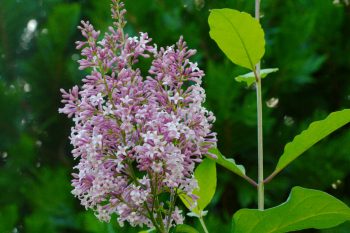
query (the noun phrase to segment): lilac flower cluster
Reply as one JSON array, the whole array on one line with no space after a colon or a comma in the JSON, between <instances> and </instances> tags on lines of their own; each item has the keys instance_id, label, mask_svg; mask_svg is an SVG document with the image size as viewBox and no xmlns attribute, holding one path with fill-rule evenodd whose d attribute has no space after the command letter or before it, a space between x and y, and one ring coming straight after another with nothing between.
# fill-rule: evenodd
<instances>
[{"instance_id":1,"label":"lilac flower cluster","mask_svg":"<svg viewBox=\"0 0 350 233\"><path fill-rule=\"evenodd\" d=\"M172 226L183 222L181 211L175 204L176 195L182 192L194 198L193 191L197 186L194 171L195 165L200 162L203 155L208 153L208 149L216 145L216 135L211 131L212 123L215 119L212 113L206 110L202 105L205 100L205 93L201 86L201 79L204 74L195 64L188 60L195 54L195 50L189 50L181 37L175 46L157 49L156 45L150 45L151 40L145 32L136 37L131 37L123 33L125 24L123 3L117 0L112 0L112 14L114 24L100 41L100 32L95 30L89 22L82 22L80 29L86 40L82 42L77 42L77 48L81 50L83 59L79 61L81 69L87 69L92 72L84 78L82 89L75 86L67 92L62 89L64 107L58 111L72 117L75 124L71 131L70 141L74 148L72 152L74 158L79 160L79 164L74 167L77 171L73 176L74 195L79 198L83 206L93 209L100 220L109 221L111 214L117 213L119 224L123 225L125 221L133 225L155 227L159 229L168 229ZM153 58L149 74L144 79L139 68L135 67L140 57ZM168 196L168 201L161 200L160 194Z\"/></svg>"}]
</instances>

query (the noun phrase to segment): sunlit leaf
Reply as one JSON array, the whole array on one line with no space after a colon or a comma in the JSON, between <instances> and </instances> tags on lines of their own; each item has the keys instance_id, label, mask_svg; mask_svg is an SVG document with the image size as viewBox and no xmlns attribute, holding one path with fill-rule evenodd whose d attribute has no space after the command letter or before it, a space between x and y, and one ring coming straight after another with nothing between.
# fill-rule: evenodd
<instances>
[{"instance_id":1,"label":"sunlit leaf","mask_svg":"<svg viewBox=\"0 0 350 233\"><path fill-rule=\"evenodd\" d=\"M315 144L336 130L340 128L350 122L350 109L345 109L345 110L334 112L330 114L326 119L319 121L314 122L305 130L294 138L293 141L287 144L284 149L284 152L280 158L274 173L278 173L279 172L303 153Z\"/></svg>"},{"instance_id":2,"label":"sunlit leaf","mask_svg":"<svg viewBox=\"0 0 350 233\"><path fill-rule=\"evenodd\" d=\"M236 64L247 68L254 71L256 65L260 60L264 54L265 50L265 46L264 33L259 22L247 13L231 9L212 9L209 18L210 34L211 38L217 43L220 48L231 61Z\"/></svg>"},{"instance_id":3,"label":"sunlit leaf","mask_svg":"<svg viewBox=\"0 0 350 233\"><path fill-rule=\"evenodd\" d=\"M245 82L248 87L255 83L255 77L254 72L251 72L249 73L235 77L235 80L238 82ZM262 79L266 77L267 77L267 75L271 73L279 71L278 70L278 68L267 68L269 69L264 69L260 70L260 76Z\"/></svg>"},{"instance_id":4,"label":"sunlit leaf","mask_svg":"<svg viewBox=\"0 0 350 233\"><path fill-rule=\"evenodd\" d=\"M185 194L181 193L179 195L181 199L187 208L191 210L197 217L203 215L203 211L210 202L213 197L215 193L217 180L216 173L216 165L214 161L207 158L202 161L202 163L195 169L195 177L198 182L199 189L194 190L193 194L198 196L197 204L195 207L193 206L194 202L193 199Z\"/></svg>"},{"instance_id":5,"label":"sunlit leaf","mask_svg":"<svg viewBox=\"0 0 350 233\"><path fill-rule=\"evenodd\" d=\"M234 214L233 219L233 224L232 233L282 233L312 228L319 229L331 228L344 222L350 220L350 208L344 203L332 196L324 192L300 187L294 187L287 201L281 205L264 211L253 209L243 209Z\"/></svg>"},{"instance_id":6,"label":"sunlit leaf","mask_svg":"<svg viewBox=\"0 0 350 233\"><path fill-rule=\"evenodd\" d=\"M144 230L137 233L154 233L158 232L154 229L150 229L148 230Z\"/></svg>"},{"instance_id":7,"label":"sunlit leaf","mask_svg":"<svg viewBox=\"0 0 350 233\"><path fill-rule=\"evenodd\" d=\"M208 151L218 157L215 159L209 156L207 157L213 160L218 164L224 167L234 173L242 177L245 177L245 169L243 165L237 165L234 159L230 158L227 158L223 155L221 153L217 148L213 148Z\"/></svg>"}]
</instances>

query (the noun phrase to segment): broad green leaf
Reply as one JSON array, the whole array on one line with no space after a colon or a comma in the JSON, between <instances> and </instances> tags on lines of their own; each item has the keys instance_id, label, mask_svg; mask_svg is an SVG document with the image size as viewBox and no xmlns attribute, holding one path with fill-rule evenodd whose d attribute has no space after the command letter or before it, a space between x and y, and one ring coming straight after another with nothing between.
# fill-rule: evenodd
<instances>
[{"instance_id":1,"label":"broad green leaf","mask_svg":"<svg viewBox=\"0 0 350 233\"><path fill-rule=\"evenodd\" d=\"M323 120L314 122L305 130L294 138L293 141L287 144L284 149L284 152L280 158L274 172L275 174L279 172L294 160L311 147L318 142L333 132L338 129L350 122L350 109L343 109L345 110L334 112L329 114L327 118Z\"/></svg>"},{"instance_id":2,"label":"broad green leaf","mask_svg":"<svg viewBox=\"0 0 350 233\"><path fill-rule=\"evenodd\" d=\"M180 225L177 225L175 231L175 233L199 233L196 229L188 225L184 224Z\"/></svg>"},{"instance_id":3,"label":"broad green leaf","mask_svg":"<svg viewBox=\"0 0 350 233\"><path fill-rule=\"evenodd\" d=\"M255 77L254 72L251 72L249 73L235 77L235 80L238 82L245 82L249 88L254 82L255 84ZM269 69L264 69L260 70L260 76L262 79L266 77L267 77L267 75L271 73L279 71L278 70L278 68L267 68Z\"/></svg>"},{"instance_id":4,"label":"broad green leaf","mask_svg":"<svg viewBox=\"0 0 350 233\"><path fill-rule=\"evenodd\" d=\"M217 159L211 158L213 157L208 156L208 158L213 160L218 164L222 166L236 174L242 177L244 177L246 176L245 171L245 169L243 165L238 165L236 164L234 159L228 158L227 158L223 155L221 153L217 148L213 148L209 150L209 152L217 156Z\"/></svg>"},{"instance_id":5,"label":"broad green leaf","mask_svg":"<svg viewBox=\"0 0 350 233\"><path fill-rule=\"evenodd\" d=\"M195 206L195 203L192 198L184 193L178 193L178 195L183 203L192 213L190 213L191 218L192 216L199 217L202 215L202 211L200 210L198 206Z\"/></svg>"},{"instance_id":6,"label":"broad green leaf","mask_svg":"<svg viewBox=\"0 0 350 233\"><path fill-rule=\"evenodd\" d=\"M215 161L205 158L201 163L196 169L194 175L198 182L199 189L195 189L193 192L194 195L198 196L197 204L193 209L194 200L186 194L182 193L178 195L187 208L191 210L196 216L203 216L203 211L210 202L214 195L215 194L217 178L216 175L216 166Z\"/></svg>"},{"instance_id":7,"label":"broad green leaf","mask_svg":"<svg viewBox=\"0 0 350 233\"><path fill-rule=\"evenodd\" d=\"M253 209L243 209L234 214L233 219L233 224L232 233L282 233L312 228L319 229L324 229L334 227L346 221L350 220L350 208L344 203L332 196L324 192L317 190L307 189L300 187L294 187L287 201L281 205L273 208L262 211Z\"/></svg>"},{"instance_id":8,"label":"broad green leaf","mask_svg":"<svg viewBox=\"0 0 350 233\"><path fill-rule=\"evenodd\" d=\"M198 206L200 210L204 210L205 207L209 204L215 193L216 189L217 179L216 170L216 166L215 162L209 159L204 159L200 165L199 165L195 171L195 177L198 181L199 189L194 190L193 194L199 197L198 201Z\"/></svg>"},{"instance_id":9,"label":"broad green leaf","mask_svg":"<svg viewBox=\"0 0 350 233\"><path fill-rule=\"evenodd\" d=\"M209 17L210 35L213 40L217 43L219 47L232 62L243 67L254 70L256 65L264 55L265 49L264 31L261 27L260 23L249 14L235 10L225 8L227 9L215 9L211 10Z\"/></svg>"}]
</instances>

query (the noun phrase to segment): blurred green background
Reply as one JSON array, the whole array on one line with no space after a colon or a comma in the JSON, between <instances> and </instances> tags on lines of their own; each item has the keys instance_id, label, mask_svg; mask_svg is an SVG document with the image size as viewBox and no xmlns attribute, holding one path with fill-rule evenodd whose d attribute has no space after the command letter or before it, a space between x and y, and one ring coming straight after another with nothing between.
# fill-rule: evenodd
<instances>
[{"instance_id":1,"label":"blurred green background","mask_svg":"<svg viewBox=\"0 0 350 233\"><path fill-rule=\"evenodd\" d=\"M81 19L88 20L103 32L111 22L109 6L110 0L0 0L0 233L76 233L80 232L97 233L138 232L134 229L119 228L114 220L109 224L99 223L91 212L85 211L71 194L70 175L74 163L70 155L69 133L72 123L56 111L60 105L60 87L69 88L75 84L80 84L84 73L78 70L77 62L79 55L73 42L81 38L77 26ZM329 112L350 107L350 7L348 1L318 0L262 0L262 24L265 29L267 45L262 67L279 67L279 71L263 82L264 110L264 124L266 176L272 171L285 144L311 122L325 117ZM207 107L213 111L217 118L215 129L218 133L220 150L228 157L233 157L237 162L245 165L251 177L256 177L256 115L255 92L234 81L235 75L247 72L228 61L209 36L207 20L209 9L227 7L253 13L254 0L126 0L128 25L126 30L131 34L141 31L147 31L154 42L161 46L172 44L182 35L191 47L199 50L196 59L206 74L203 82L207 92ZM324 190L350 204L350 127L345 127L317 145L284 171L266 187L266 206L271 207L285 201L292 186L300 186ZM206 218L210 232L229 232L231 215L241 207L256 208L256 190L237 177L219 167L219 186ZM350 232L350 223L323 232ZM188 223L200 227L194 219L188 218ZM309 230L302 232L320 232Z\"/></svg>"}]
</instances>

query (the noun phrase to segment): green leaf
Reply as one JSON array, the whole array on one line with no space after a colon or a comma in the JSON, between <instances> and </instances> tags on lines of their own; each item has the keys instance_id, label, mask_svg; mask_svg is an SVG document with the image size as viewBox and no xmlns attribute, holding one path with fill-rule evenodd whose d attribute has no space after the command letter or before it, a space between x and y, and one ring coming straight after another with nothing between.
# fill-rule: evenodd
<instances>
[{"instance_id":1,"label":"green leaf","mask_svg":"<svg viewBox=\"0 0 350 233\"><path fill-rule=\"evenodd\" d=\"M223 155L221 153L217 148L213 148L209 150L209 152L217 156L217 159L211 158L213 157L208 156L208 158L213 160L218 164L222 166L236 174L242 177L246 177L244 165L238 165L236 164L234 159L230 158L227 158Z\"/></svg>"},{"instance_id":2,"label":"green leaf","mask_svg":"<svg viewBox=\"0 0 350 233\"><path fill-rule=\"evenodd\" d=\"M323 120L314 122L305 130L300 134L295 137L292 142L288 143L284 148L284 152L280 158L274 172L276 174L283 169L307 150L315 144L336 130L340 128L350 122L350 109L343 109L345 110L334 112L329 114L327 118Z\"/></svg>"},{"instance_id":3,"label":"green leaf","mask_svg":"<svg viewBox=\"0 0 350 233\"><path fill-rule=\"evenodd\" d=\"M158 232L154 229L151 229L147 230L140 231L137 233L154 233Z\"/></svg>"},{"instance_id":4,"label":"green leaf","mask_svg":"<svg viewBox=\"0 0 350 233\"><path fill-rule=\"evenodd\" d=\"M287 201L281 205L264 211L249 209L243 209L238 211L233 217L233 225L232 232L237 233L282 233L312 228L321 229L334 227L346 221L350 220L350 208L344 203L332 196L324 192L300 187L294 187Z\"/></svg>"},{"instance_id":5,"label":"green leaf","mask_svg":"<svg viewBox=\"0 0 350 233\"><path fill-rule=\"evenodd\" d=\"M195 171L195 177L198 181L199 189L194 190L193 194L199 197L198 201L198 206L200 210L204 210L207 205L209 204L215 193L216 189L217 179L216 170L216 166L215 162L209 159L204 159L200 165L199 165Z\"/></svg>"},{"instance_id":6,"label":"green leaf","mask_svg":"<svg viewBox=\"0 0 350 233\"><path fill-rule=\"evenodd\" d=\"M249 88L254 82L255 84L255 77L254 72L251 72L249 73L235 77L235 80L238 82L245 82ZM262 79L266 77L267 77L267 75L271 73L279 71L278 70L278 68L267 68L269 69L264 69L260 70L260 76Z\"/></svg>"},{"instance_id":7,"label":"green leaf","mask_svg":"<svg viewBox=\"0 0 350 233\"><path fill-rule=\"evenodd\" d=\"M217 43L220 48L231 61L236 64L254 71L256 65L264 55L265 49L264 31L263 31L259 22L247 13L231 9L215 9L211 10L209 17L210 35L213 40Z\"/></svg>"},{"instance_id":8,"label":"green leaf","mask_svg":"<svg viewBox=\"0 0 350 233\"><path fill-rule=\"evenodd\" d=\"M199 233L196 229L188 225L184 224L180 225L177 225L175 231L175 233Z\"/></svg>"},{"instance_id":9,"label":"green leaf","mask_svg":"<svg viewBox=\"0 0 350 233\"><path fill-rule=\"evenodd\" d=\"M191 210L196 216L203 216L203 211L212 199L215 193L217 180L216 173L216 165L214 161L207 158L206 157L196 169L194 175L198 182L199 189L195 189L193 192L194 195L198 196L197 204L194 209L193 206L194 202L192 198L187 195L183 193L179 193L180 198L187 208Z\"/></svg>"}]
</instances>

